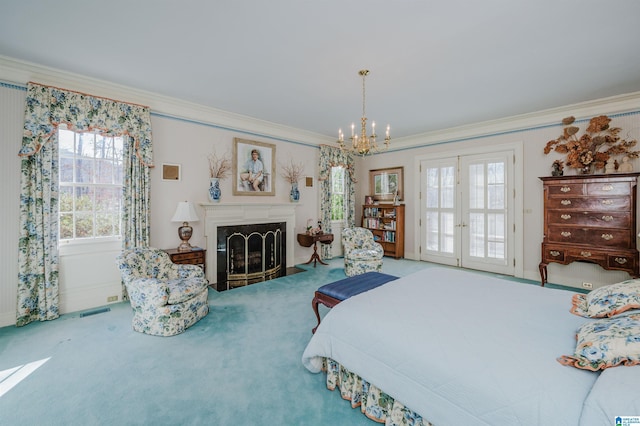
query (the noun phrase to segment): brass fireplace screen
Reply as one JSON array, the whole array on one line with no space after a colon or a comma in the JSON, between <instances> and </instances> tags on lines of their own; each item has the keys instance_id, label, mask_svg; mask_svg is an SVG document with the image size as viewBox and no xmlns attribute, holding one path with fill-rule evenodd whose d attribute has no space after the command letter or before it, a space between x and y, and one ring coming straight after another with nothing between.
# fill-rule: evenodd
<instances>
[{"instance_id":1,"label":"brass fireplace screen","mask_svg":"<svg viewBox=\"0 0 640 426\"><path fill-rule=\"evenodd\" d=\"M284 238L286 223L272 223L268 224L262 224L218 227L218 259L217 290L226 290L272 279L285 275L286 267L286 249L283 243L286 239Z\"/></svg>"}]
</instances>

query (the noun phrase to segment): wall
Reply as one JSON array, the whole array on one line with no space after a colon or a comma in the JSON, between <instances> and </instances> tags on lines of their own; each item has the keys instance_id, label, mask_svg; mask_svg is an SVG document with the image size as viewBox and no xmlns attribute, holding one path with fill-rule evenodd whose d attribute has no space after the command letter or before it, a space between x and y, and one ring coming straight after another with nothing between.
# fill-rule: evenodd
<instances>
[{"instance_id":1,"label":"wall","mask_svg":"<svg viewBox=\"0 0 640 426\"><path fill-rule=\"evenodd\" d=\"M198 203L207 201L208 173L206 157L213 150L232 153L233 138L238 137L276 145L277 160L283 162L291 158L305 163L305 175L313 176L313 188L301 187L301 198L296 215L296 232L303 232L308 218L318 218L318 144L334 142L332 138L272 124L80 76L0 57L0 143L3 154L0 158L1 193L3 202L0 208L0 327L15 323L17 267L19 172L20 162L17 156L21 139L26 81L32 81L150 106L152 111L155 168L151 173L151 245L165 249L178 245L177 224L170 222L178 201L188 200ZM394 151L356 160L356 200L362 200L369 193L368 170L403 165L405 177L406 229L406 258L417 259L419 180L416 160L445 152L454 154L480 146L523 143L523 155L517 170L522 174L522 188L517 188L524 196L522 231L523 247L523 277L537 281L542 233L542 190L538 176L549 176L553 155L545 156L542 151L547 141L557 137L561 131L560 120L569 115L587 119L598 114L608 114L615 117L613 125L634 131L634 136L640 139L640 93L607 99L452 129L391 141ZM120 294L119 274L113 261L120 248L116 246L69 249L61 259L61 311L65 313L105 305L107 297ZM579 287L583 281L592 282L595 287L629 278L625 273L605 271L593 265L575 263L568 266L549 265L550 282ZM232 196L231 178L222 182L223 202L261 203L263 196ZM179 182L162 181L161 163L182 164L182 178ZM268 197L270 202L288 202L289 184L277 178L275 197ZM203 224L202 220L193 224L192 244L204 247ZM312 249L295 246L295 263L302 263L310 257ZM361 209L357 208L356 224L360 221ZM640 161L634 160L635 170L640 170ZM198 206L198 213L203 219L203 210Z\"/></svg>"}]
</instances>

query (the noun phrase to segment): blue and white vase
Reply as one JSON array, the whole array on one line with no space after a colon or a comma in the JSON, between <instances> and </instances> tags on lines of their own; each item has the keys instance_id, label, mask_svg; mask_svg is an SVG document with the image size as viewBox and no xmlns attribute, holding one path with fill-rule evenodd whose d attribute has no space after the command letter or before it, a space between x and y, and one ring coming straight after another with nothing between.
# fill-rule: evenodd
<instances>
[{"instance_id":1,"label":"blue and white vase","mask_svg":"<svg viewBox=\"0 0 640 426\"><path fill-rule=\"evenodd\" d=\"M292 185L290 193L290 201L293 202L298 202L300 198L300 193L298 188L298 184L297 182L293 182Z\"/></svg>"},{"instance_id":2,"label":"blue and white vase","mask_svg":"<svg viewBox=\"0 0 640 426\"><path fill-rule=\"evenodd\" d=\"M211 178L210 180L209 193L209 197L212 202L216 203L220 202L221 194L220 186L219 182L219 178Z\"/></svg>"}]
</instances>

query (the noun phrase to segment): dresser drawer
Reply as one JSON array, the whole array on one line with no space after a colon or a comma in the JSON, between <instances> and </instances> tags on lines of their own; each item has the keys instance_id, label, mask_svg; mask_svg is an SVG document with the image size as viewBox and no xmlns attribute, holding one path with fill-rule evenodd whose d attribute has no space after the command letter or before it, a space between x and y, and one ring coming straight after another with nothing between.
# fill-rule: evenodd
<instances>
[{"instance_id":1,"label":"dresser drawer","mask_svg":"<svg viewBox=\"0 0 640 426\"><path fill-rule=\"evenodd\" d=\"M188 263L202 263L204 256L204 251L196 251L192 252L175 254L170 255L173 262ZM191 260L193 262L187 262Z\"/></svg>"},{"instance_id":2,"label":"dresser drawer","mask_svg":"<svg viewBox=\"0 0 640 426\"><path fill-rule=\"evenodd\" d=\"M548 242L579 244L592 244L596 247L619 247L628 248L632 247L629 229L596 228L598 227L590 228L559 226L550 225L546 236Z\"/></svg>"},{"instance_id":3,"label":"dresser drawer","mask_svg":"<svg viewBox=\"0 0 640 426\"><path fill-rule=\"evenodd\" d=\"M608 196L625 195L629 194L631 190L629 182L603 182L599 183L590 183L586 184L586 193L591 196Z\"/></svg>"},{"instance_id":4,"label":"dresser drawer","mask_svg":"<svg viewBox=\"0 0 640 426\"><path fill-rule=\"evenodd\" d=\"M611 254L607 256L607 263L610 269L621 269L625 270L634 271L637 269L638 253L628 254Z\"/></svg>"},{"instance_id":5,"label":"dresser drawer","mask_svg":"<svg viewBox=\"0 0 640 426\"><path fill-rule=\"evenodd\" d=\"M547 189L549 196L554 197L573 196L577 196L586 195L584 183L566 183L568 184L554 185L548 185Z\"/></svg>"},{"instance_id":6,"label":"dresser drawer","mask_svg":"<svg viewBox=\"0 0 640 426\"><path fill-rule=\"evenodd\" d=\"M616 210L619 211L631 211L631 197L606 197L602 198L584 197L560 197L558 198L548 198L546 205L547 209L562 210L600 211Z\"/></svg>"},{"instance_id":7,"label":"dresser drawer","mask_svg":"<svg viewBox=\"0 0 640 426\"><path fill-rule=\"evenodd\" d=\"M548 210L547 215L547 224L552 225L556 224L563 225L583 225L593 227L622 228L629 228L631 224L631 217L630 213L611 211L598 212L590 211L574 211L552 210Z\"/></svg>"}]
</instances>

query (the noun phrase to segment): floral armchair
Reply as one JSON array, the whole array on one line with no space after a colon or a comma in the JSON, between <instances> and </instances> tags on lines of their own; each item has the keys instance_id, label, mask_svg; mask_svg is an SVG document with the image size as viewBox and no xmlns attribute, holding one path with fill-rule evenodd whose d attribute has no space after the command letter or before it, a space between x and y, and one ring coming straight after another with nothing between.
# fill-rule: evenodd
<instances>
[{"instance_id":1,"label":"floral armchair","mask_svg":"<svg viewBox=\"0 0 640 426\"><path fill-rule=\"evenodd\" d=\"M153 248L134 248L123 251L117 258L117 263L121 272L122 279L127 291L134 314L132 324L135 331L158 336L171 336L181 333L208 314L208 283L200 266L174 264L166 253L161 250Z\"/></svg>"},{"instance_id":2,"label":"floral armchair","mask_svg":"<svg viewBox=\"0 0 640 426\"><path fill-rule=\"evenodd\" d=\"M342 230L342 241L344 252L344 256L345 272L347 276L352 276L361 274L372 271L380 272L382 267L384 251L382 246L374 240L372 232L364 228L357 227L353 228L346 228Z\"/></svg>"}]
</instances>

